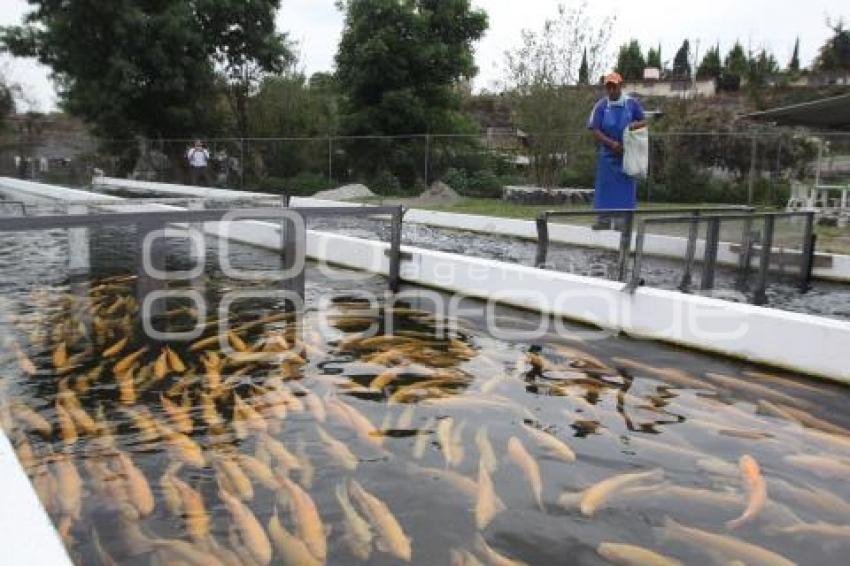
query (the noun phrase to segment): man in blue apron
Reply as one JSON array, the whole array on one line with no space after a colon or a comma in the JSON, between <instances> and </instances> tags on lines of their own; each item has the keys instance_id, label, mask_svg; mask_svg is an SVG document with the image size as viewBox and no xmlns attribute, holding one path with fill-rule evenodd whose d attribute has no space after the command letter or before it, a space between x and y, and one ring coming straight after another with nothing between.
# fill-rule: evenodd
<instances>
[{"instance_id":1,"label":"man in blue apron","mask_svg":"<svg viewBox=\"0 0 850 566\"><path fill-rule=\"evenodd\" d=\"M638 129L646 126L644 111L639 102L622 92L623 78L619 73L613 72L604 78L607 96L599 100L594 107L589 120L588 126L599 146L595 187L594 206L595 210L630 209L636 208L637 192L637 181L626 174L623 167L623 145L624 133L627 128ZM610 229L610 218L602 214L593 229Z\"/></svg>"}]
</instances>

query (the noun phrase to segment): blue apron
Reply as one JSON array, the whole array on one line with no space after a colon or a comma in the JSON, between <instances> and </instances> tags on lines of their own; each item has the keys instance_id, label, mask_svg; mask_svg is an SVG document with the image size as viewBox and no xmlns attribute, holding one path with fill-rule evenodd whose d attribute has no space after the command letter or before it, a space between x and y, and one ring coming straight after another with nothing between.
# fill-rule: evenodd
<instances>
[{"instance_id":1,"label":"blue apron","mask_svg":"<svg viewBox=\"0 0 850 566\"><path fill-rule=\"evenodd\" d=\"M600 144L597 165L594 202L594 208L598 210L613 209L635 209L637 202L637 181L625 173L623 167L623 156L616 154L604 144ZM608 137L622 143L625 130L633 121L632 108L628 101L621 105L609 104L605 101L605 106L602 113L601 131Z\"/></svg>"}]
</instances>

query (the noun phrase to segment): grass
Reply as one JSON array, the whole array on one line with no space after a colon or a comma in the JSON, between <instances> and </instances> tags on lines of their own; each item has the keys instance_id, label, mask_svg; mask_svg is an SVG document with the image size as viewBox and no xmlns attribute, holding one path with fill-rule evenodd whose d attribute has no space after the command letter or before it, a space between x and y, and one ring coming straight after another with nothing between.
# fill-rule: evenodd
<instances>
[{"instance_id":1,"label":"grass","mask_svg":"<svg viewBox=\"0 0 850 566\"><path fill-rule=\"evenodd\" d=\"M413 198L373 197L359 201L370 204L401 205L419 209L526 220L533 220L542 212L550 210L591 210L591 205L572 205L568 207L551 205L526 205L507 202L499 199L477 198L463 198L454 202L428 202ZM818 226L816 230L818 237L817 251L827 253L850 254L850 228L843 228ZM710 203L639 203L639 209L654 209L719 206ZM777 239L796 241L799 234L799 228L784 222L777 222ZM595 220L595 216L590 216L555 220L559 222L581 225L589 225ZM674 235L685 236L686 230L685 226L678 226L663 230L654 227L652 232L662 232Z\"/></svg>"}]
</instances>

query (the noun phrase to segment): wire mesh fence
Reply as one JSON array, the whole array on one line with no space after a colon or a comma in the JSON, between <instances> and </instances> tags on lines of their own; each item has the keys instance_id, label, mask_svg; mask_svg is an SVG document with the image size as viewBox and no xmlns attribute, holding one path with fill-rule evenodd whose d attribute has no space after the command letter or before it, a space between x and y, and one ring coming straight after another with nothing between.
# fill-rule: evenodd
<instances>
[{"instance_id":1,"label":"wire mesh fence","mask_svg":"<svg viewBox=\"0 0 850 566\"><path fill-rule=\"evenodd\" d=\"M467 197L501 197L504 187L513 185L565 188L593 189L596 167L596 147L586 132L536 135L515 130L491 131L474 135L438 135L217 139L202 140L209 155L208 166L199 172L189 166L187 155L195 140L106 141L72 136L48 141L22 136L0 138L0 171L2 175L74 186L87 186L94 174L180 184L194 184L304 196L348 184L364 184L380 196L417 196L438 180ZM653 133L650 138L650 174L638 184L641 202L714 203L769 205L802 205L817 187L816 199L833 206L850 206L846 188L850 180L850 134L829 134L726 132Z\"/></svg>"}]
</instances>

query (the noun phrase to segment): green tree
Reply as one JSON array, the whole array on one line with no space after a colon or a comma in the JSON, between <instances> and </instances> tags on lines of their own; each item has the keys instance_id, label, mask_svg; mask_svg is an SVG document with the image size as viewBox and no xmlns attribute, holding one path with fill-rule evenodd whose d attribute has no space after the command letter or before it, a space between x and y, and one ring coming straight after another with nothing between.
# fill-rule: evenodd
<instances>
[{"instance_id":1,"label":"green tree","mask_svg":"<svg viewBox=\"0 0 850 566\"><path fill-rule=\"evenodd\" d=\"M386 135L431 133L450 133L456 130L460 100L456 87L459 81L472 78L478 73L474 61L473 43L482 37L488 26L487 16L483 11L472 8L469 0L442 1L438 0L349 0L345 3L346 21L336 58L338 79L345 99L343 126L347 134L379 134Z\"/></svg>"},{"instance_id":2,"label":"green tree","mask_svg":"<svg viewBox=\"0 0 850 566\"><path fill-rule=\"evenodd\" d=\"M843 19L839 19L835 24L830 21L826 22L834 34L821 48L815 63L815 67L819 70L830 72L839 71L850 71L850 29L846 29Z\"/></svg>"},{"instance_id":3,"label":"green tree","mask_svg":"<svg viewBox=\"0 0 850 566\"><path fill-rule=\"evenodd\" d=\"M720 89L730 91L739 91L743 79L750 72L749 59L740 42L736 42L730 50L724 61L723 71L720 78Z\"/></svg>"},{"instance_id":4,"label":"green tree","mask_svg":"<svg viewBox=\"0 0 850 566\"><path fill-rule=\"evenodd\" d=\"M721 76L723 68L721 58L719 44L714 47L709 49L706 53L698 67L697 72L697 77L703 79L717 79Z\"/></svg>"},{"instance_id":5,"label":"green tree","mask_svg":"<svg viewBox=\"0 0 850 566\"><path fill-rule=\"evenodd\" d=\"M788 66L788 70L792 73L797 73L801 70L800 55L800 41L799 36L795 42L792 56Z\"/></svg>"},{"instance_id":6,"label":"green tree","mask_svg":"<svg viewBox=\"0 0 850 566\"><path fill-rule=\"evenodd\" d=\"M620 49L616 66L618 70L626 80L639 80L643 78L643 73L646 66L646 60L645 60L638 40L633 39L628 43L623 45Z\"/></svg>"},{"instance_id":7,"label":"green tree","mask_svg":"<svg viewBox=\"0 0 850 566\"><path fill-rule=\"evenodd\" d=\"M682 45L677 52L674 58L672 72L674 78L681 79L689 79L692 75L692 69L690 59L690 44L688 39L685 39Z\"/></svg>"},{"instance_id":8,"label":"green tree","mask_svg":"<svg viewBox=\"0 0 850 566\"><path fill-rule=\"evenodd\" d=\"M587 55L587 49L585 48L583 52L581 64L579 68L578 77L578 85L590 85L589 71L589 67Z\"/></svg>"},{"instance_id":9,"label":"green tree","mask_svg":"<svg viewBox=\"0 0 850 566\"><path fill-rule=\"evenodd\" d=\"M151 137L185 137L193 132L216 132L221 124L218 76L223 76L227 84L243 84L247 69L281 72L290 56L284 35L274 32L274 21L280 0L157 0L127 0L59 2L55 0L28 0L32 7L21 26L3 28L0 36L3 46L16 56L31 56L50 67L58 86L61 107L70 113L87 121L98 135L122 139L136 134Z\"/></svg>"},{"instance_id":10,"label":"green tree","mask_svg":"<svg viewBox=\"0 0 850 566\"><path fill-rule=\"evenodd\" d=\"M646 63L647 67L656 68L663 71L663 65L661 47L660 45L656 48L650 48L647 55L647 59Z\"/></svg>"},{"instance_id":11,"label":"green tree","mask_svg":"<svg viewBox=\"0 0 850 566\"><path fill-rule=\"evenodd\" d=\"M569 136L564 133L584 131L588 114L598 96L598 91L595 87L575 88L580 59L587 53L590 82L595 84L610 62L607 47L610 43L614 19L609 17L596 22L590 17L587 2L570 8L559 6L557 17L546 21L540 31L523 30L521 46L506 53L506 82L510 88L507 98L514 112L517 126L530 134L527 149L535 182L540 186L553 187L561 180L559 173L568 172L577 184L592 184L595 147L585 136Z\"/></svg>"},{"instance_id":12,"label":"green tree","mask_svg":"<svg viewBox=\"0 0 850 566\"><path fill-rule=\"evenodd\" d=\"M342 129L348 135L388 135L453 133L470 129L471 124L460 111L460 82L474 77L478 73L474 61L473 43L482 37L488 26L487 13L472 7L469 0L349 0L338 5L346 11L345 25L336 57L337 77L343 100ZM355 158L354 162L367 177L390 171L409 189L419 176L424 155L412 156L412 144L395 141L392 146L362 141L350 144L347 151Z\"/></svg>"}]
</instances>

